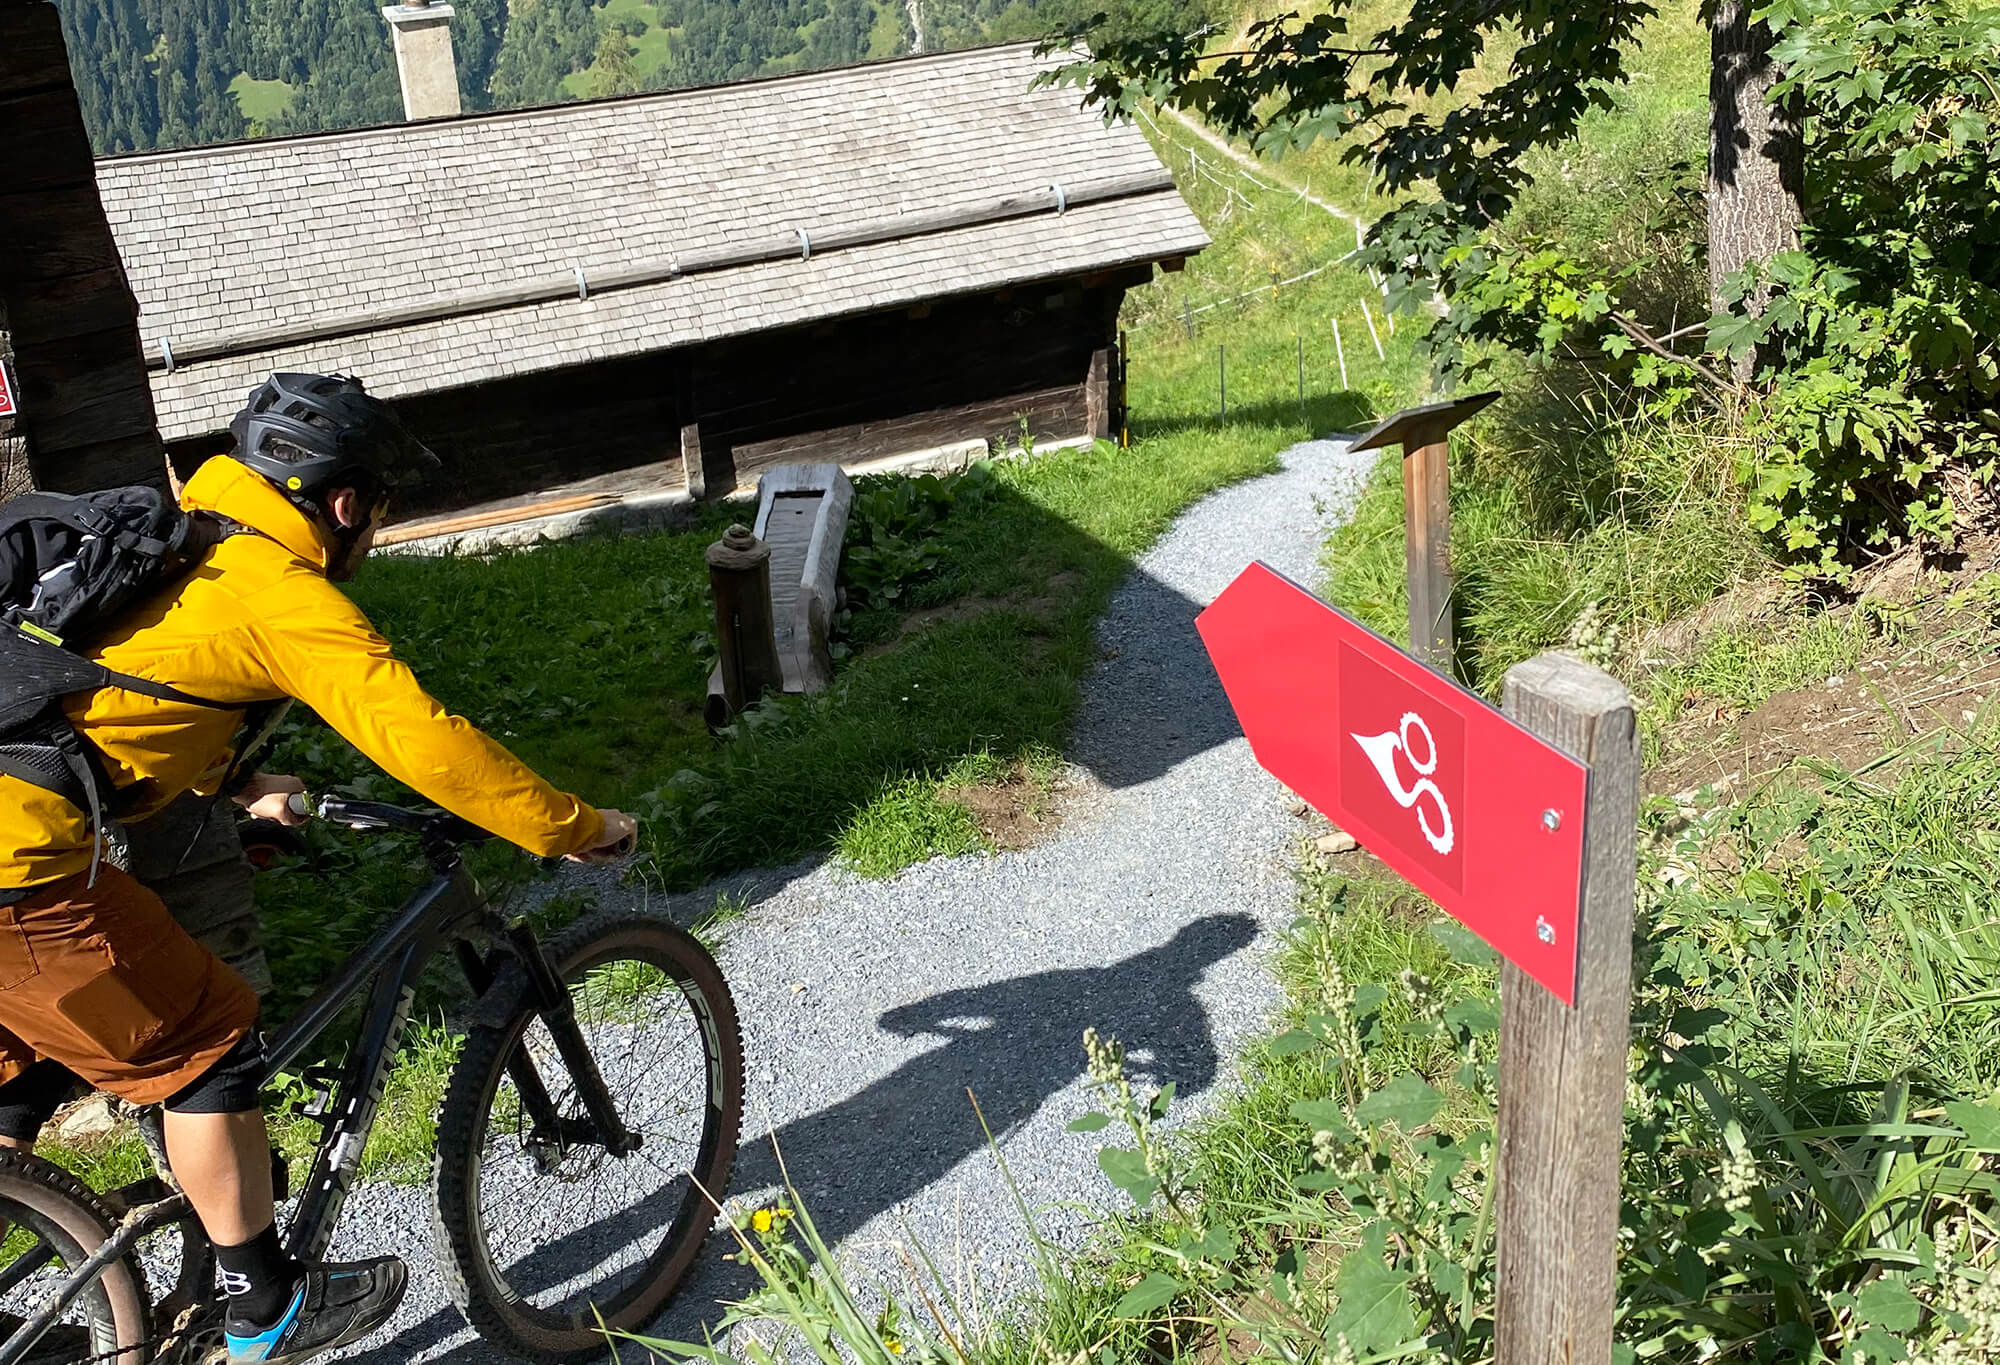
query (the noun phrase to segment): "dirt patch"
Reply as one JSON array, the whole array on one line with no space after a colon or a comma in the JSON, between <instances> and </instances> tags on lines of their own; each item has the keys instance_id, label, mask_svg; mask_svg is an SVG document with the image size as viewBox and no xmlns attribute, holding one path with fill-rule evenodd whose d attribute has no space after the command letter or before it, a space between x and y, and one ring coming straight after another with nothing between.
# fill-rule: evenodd
<instances>
[{"instance_id":1,"label":"dirt patch","mask_svg":"<svg viewBox=\"0 0 2000 1365\"><path fill-rule=\"evenodd\" d=\"M1693 693L1683 699L1682 713L1663 737L1664 760L1648 772L1648 793L1684 797L1706 786L1721 794L1756 786L1763 778L1802 759L1818 760L1852 771L1922 736L1964 730L1983 715L2000 692L2000 657L1993 649L1995 624L1988 608L1952 604L1939 595L1940 579L1884 575L1895 588L1908 592L1906 618L1894 621L1878 653L1815 684L1775 694L1747 713ZM1871 603L1898 599L1871 597L1837 611L1869 610Z\"/></svg>"},{"instance_id":2,"label":"dirt patch","mask_svg":"<svg viewBox=\"0 0 2000 1365\"><path fill-rule=\"evenodd\" d=\"M1024 763L1015 762L1002 780L941 789L939 799L967 810L998 849L1023 849L1051 835L1061 822L1060 783L1053 781L1038 781Z\"/></svg>"}]
</instances>

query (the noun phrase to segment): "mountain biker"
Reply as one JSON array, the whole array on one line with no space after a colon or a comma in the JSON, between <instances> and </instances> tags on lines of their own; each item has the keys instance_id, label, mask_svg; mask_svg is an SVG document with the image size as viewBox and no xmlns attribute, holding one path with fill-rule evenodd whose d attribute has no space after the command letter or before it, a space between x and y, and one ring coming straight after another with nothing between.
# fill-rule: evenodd
<instances>
[{"instance_id":1,"label":"mountain biker","mask_svg":"<svg viewBox=\"0 0 2000 1365\"><path fill-rule=\"evenodd\" d=\"M299 1264L284 1251L275 1228L269 1144L257 1088L261 1059L257 998L245 981L178 927L156 894L113 865L89 874L94 835L83 812L47 790L0 774L0 1143L29 1146L70 1072L137 1105L163 1104L169 1163L215 1247L226 1295L225 1330L231 1360L299 1362L371 1333L393 1314L407 1282L403 1264L392 1256L343 1265ZM190 576L134 610L92 654L108 666L215 701L253 705L287 697L300 699L376 764L438 805L538 854L603 861L636 832L633 819L556 790L475 727L438 706L339 587L368 555L391 498L439 465L384 404L346 376L279 373L257 388L232 424L235 450L200 467L181 494L184 509L214 513L241 527L212 549ZM65 711L128 803L127 819L142 819L189 790L213 792L229 768L241 714L108 689L65 700ZM233 797L256 815L296 824L299 779L256 772Z\"/></svg>"}]
</instances>

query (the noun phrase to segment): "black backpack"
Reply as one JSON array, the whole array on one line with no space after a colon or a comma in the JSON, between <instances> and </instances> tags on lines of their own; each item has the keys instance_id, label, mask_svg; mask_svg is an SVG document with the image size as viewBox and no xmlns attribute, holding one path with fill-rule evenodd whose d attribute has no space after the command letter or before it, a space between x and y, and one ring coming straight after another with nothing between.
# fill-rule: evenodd
<instances>
[{"instance_id":1,"label":"black backpack","mask_svg":"<svg viewBox=\"0 0 2000 1365\"><path fill-rule=\"evenodd\" d=\"M186 514L162 491L145 485L76 496L31 492L0 505L0 772L57 793L88 813L94 838L92 880L105 837L105 816L122 814L115 794L95 755L69 723L59 702L70 695L112 686L165 700L229 710L244 708L195 696L169 685L114 671L79 654L104 634L122 612L188 574L213 545L245 528L209 513Z\"/></svg>"}]
</instances>

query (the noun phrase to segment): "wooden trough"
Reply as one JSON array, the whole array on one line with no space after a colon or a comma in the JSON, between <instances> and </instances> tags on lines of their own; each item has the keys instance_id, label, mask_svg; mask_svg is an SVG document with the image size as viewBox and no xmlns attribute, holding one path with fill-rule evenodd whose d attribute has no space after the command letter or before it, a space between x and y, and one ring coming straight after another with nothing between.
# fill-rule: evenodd
<instances>
[{"instance_id":1,"label":"wooden trough","mask_svg":"<svg viewBox=\"0 0 2000 1365\"><path fill-rule=\"evenodd\" d=\"M832 679L830 639L841 550L853 496L852 482L837 463L773 466L760 477L753 533L758 552L712 547L710 561L721 662L711 674L704 716L712 728L723 725L774 681L788 695L822 691ZM771 641L740 639L746 626L761 635L767 620ZM765 678L773 650L778 677ZM768 591L765 601L750 600Z\"/></svg>"}]
</instances>

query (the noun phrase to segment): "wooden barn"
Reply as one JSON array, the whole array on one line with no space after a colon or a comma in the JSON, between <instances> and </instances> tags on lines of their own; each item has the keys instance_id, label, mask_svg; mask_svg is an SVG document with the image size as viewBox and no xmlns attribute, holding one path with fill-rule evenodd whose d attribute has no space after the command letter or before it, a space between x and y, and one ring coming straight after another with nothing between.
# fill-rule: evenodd
<instances>
[{"instance_id":1,"label":"wooden barn","mask_svg":"<svg viewBox=\"0 0 2000 1365\"><path fill-rule=\"evenodd\" d=\"M449 475L418 515L518 509L523 515L678 492L711 499L754 484L760 467L807 458L860 466L956 443L1114 436L1120 425L1116 318L1125 291L1206 246L1206 236L1140 132L1079 108L1074 90L1030 88L1043 63L1018 44L688 91L98 161L98 188L139 308L139 329L162 438L182 472L227 444L226 423L264 374L285 369L349 371L392 400L446 460Z\"/></svg>"}]
</instances>

